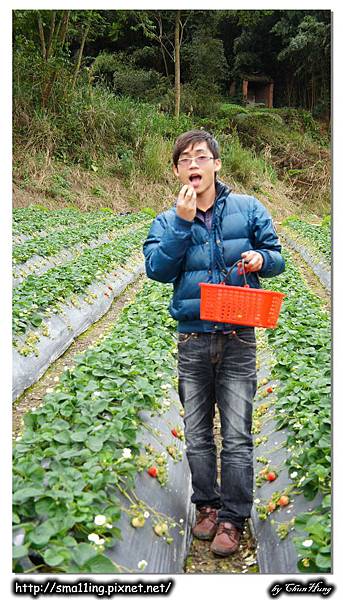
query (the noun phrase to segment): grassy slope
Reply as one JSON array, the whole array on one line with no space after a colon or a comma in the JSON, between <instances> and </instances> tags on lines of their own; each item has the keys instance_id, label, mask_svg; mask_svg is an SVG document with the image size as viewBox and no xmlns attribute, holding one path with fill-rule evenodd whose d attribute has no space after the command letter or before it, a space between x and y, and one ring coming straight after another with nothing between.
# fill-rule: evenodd
<instances>
[{"instance_id":1,"label":"grassy slope","mask_svg":"<svg viewBox=\"0 0 343 600\"><path fill-rule=\"evenodd\" d=\"M329 150L318 124L301 111L291 109L255 110L225 104L216 119L198 119L182 116L179 123L167 115L158 112L155 107L125 99L98 95L93 98L92 122L87 111L78 116L79 122L73 123L75 129L54 117L42 120L35 114L28 130L20 130L20 135L14 135L14 207L21 207L36 203L55 208L74 205L84 210L101 207L109 207L118 212L140 209L144 206L149 206L158 212L170 207L178 190L178 183L172 173L171 160L173 141L180 132L201 126L215 133L221 145L223 166L220 177L237 192L254 194L267 206L276 220L281 220L291 214L322 216L330 211L330 161Z\"/></svg>"}]
</instances>

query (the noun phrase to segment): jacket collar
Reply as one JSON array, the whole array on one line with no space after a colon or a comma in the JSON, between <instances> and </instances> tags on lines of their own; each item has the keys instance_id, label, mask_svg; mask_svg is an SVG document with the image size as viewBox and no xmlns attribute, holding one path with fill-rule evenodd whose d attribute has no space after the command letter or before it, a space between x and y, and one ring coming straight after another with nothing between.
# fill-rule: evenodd
<instances>
[{"instance_id":1,"label":"jacket collar","mask_svg":"<svg viewBox=\"0 0 343 600\"><path fill-rule=\"evenodd\" d=\"M218 200L223 200L223 198L230 194L232 190L228 185L221 181L222 180L217 179L216 184L215 182L216 196L215 202L220 201Z\"/></svg>"}]
</instances>

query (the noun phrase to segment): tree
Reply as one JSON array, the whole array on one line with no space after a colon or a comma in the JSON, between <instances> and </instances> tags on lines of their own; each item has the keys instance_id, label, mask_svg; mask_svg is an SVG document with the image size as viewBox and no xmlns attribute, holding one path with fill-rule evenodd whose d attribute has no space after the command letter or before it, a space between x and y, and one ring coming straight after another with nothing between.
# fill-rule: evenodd
<instances>
[{"instance_id":1,"label":"tree","mask_svg":"<svg viewBox=\"0 0 343 600\"><path fill-rule=\"evenodd\" d=\"M174 64L174 77L175 105L174 111L176 118L179 118L180 108L181 84L181 60L180 56L182 43L183 43L185 27L194 11L184 11L179 10L175 11L136 11L136 17L139 25L148 39L154 40L158 42L160 46L167 75L168 75L167 56Z\"/></svg>"},{"instance_id":2,"label":"tree","mask_svg":"<svg viewBox=\"0 0 343 600\"><path fill-rule=\"evenodd\" d=\"M285 11L285 13L273 29L274 33L282 38L283 49L278 53L277 58L280 63L286 64L291 69L293 74L292 79L297 81L297 93L298 97L302 96L302 104L313 111L317 102L329 95L330 85L330 70L331 30L330 16L327 11L313 11L314 14L302 14L300 22L294 24L294 16L291 11Z\"/></svg>"},{"instance_id":3,"label":"tree","mask_svg":"<svg viewBox=\"0 0 343 600\"><path fill-rule=\"evenodd\" d=\"M77 54L71 87L74 89L77 78L79 74L84 51L86 40L89 39L100 36L105 27L105 21L98 11L91 10L89 11L79 11L82 12L76 24L81 31L78 36L80 39L80 45Z\"/></svg>"}]
</instances>

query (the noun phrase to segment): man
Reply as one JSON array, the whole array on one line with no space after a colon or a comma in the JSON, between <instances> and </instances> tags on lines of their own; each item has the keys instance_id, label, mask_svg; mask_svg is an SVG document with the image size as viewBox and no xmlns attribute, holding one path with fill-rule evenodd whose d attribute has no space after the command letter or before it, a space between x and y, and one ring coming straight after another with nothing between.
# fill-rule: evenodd
<instances>
[{"instance_id":1,"label":"man","mask_svg":"<svg viewBox=\"0 0 343 600\"><path fill-rule=\"evenodd\" d=\"M151 279L175 285L169 313L178 321L178 360L179 394L184 410L186 450L191 472L193 492L191 499L197 509L197 520L192 533L199 539L213 540L210 548L216 555L227 556L237 550L245 521L250 515L253 499L253 445L251 432L253 400L256 392L256 344L254 328L200 320L200 282L221 283L231 265L244 257L250 287L260 288L259 277L270 277L280 274L285 268L280 246L270 215L262 204L252 196L233 194L229 188L216 178L221 166L218 144L211 134L200 129L183 133L176 141L173 153L173 170L182 185L175 207L161 214L154 220L143 249L146 261L146 273ZM217 402L221 423L222 448L221 455L221 484L217 482L216 446L213 435L214 402ZM242 285L242 277L234 267L230 285Z\"/></svg>"}]
</instances>

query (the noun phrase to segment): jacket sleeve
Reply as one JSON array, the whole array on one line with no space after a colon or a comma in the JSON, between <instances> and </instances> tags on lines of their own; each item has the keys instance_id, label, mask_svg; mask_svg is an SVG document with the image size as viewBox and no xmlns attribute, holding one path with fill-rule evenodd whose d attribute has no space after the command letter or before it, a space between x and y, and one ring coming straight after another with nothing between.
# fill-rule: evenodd
<instances>
[{"instance_id":1,"label":"jacket sleeve","mask_svg":"<svg viewBox=\"0 0 343 600\"><path fill-rule=\"evenodd\" d=\"M143 245L143 251L145 258L145 263L146 273L149 278L164 283L171 283L176 280L180 272L183 259L191 242L191 229L193 222L180 218L176 213L172 213L171 217L167 219L164 214L158 216L153 222L146 240Z\"/></svg>"},{"instance_id":2,"label":"jacket sleeve","mask_svg":"<svg viewBox=\"0 0 343 600\"><path fill-rule=\"evenodd\" d=\"M259 252L263 257L263 265L258 275L262 277L272 277L281 274L285 269L285 261L281 254L281 246L270 214L261 202L254 198L254 204L252 216L252 221L253 241L255 250Z\"/></svg>"}]
</instances>

